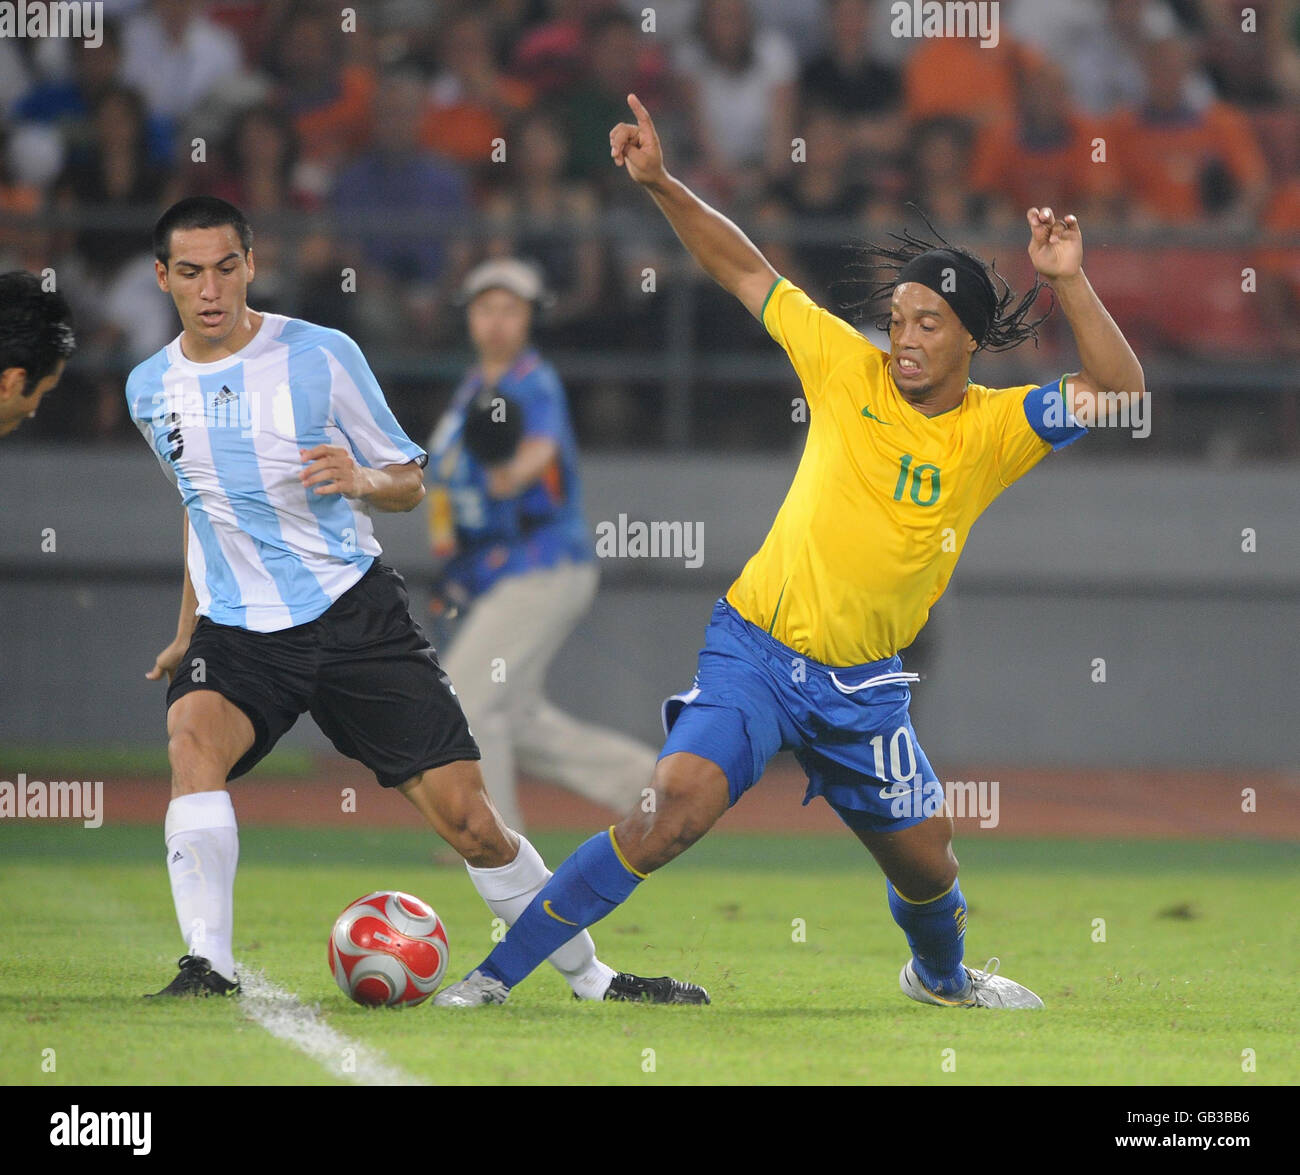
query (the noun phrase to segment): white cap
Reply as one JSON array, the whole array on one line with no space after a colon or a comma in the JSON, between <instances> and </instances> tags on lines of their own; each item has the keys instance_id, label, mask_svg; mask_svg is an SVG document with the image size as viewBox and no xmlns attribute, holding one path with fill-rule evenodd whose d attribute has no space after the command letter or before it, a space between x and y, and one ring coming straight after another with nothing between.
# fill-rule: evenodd
<instances>
[{"instance_id":1,"label":"white cap","mask_svg":"<svg viewBox=\"0 0 1300 1175\"><path fill-rule=\"evenodd\" d=\"M486 290L499 288L507 290L530 302L540 302L546 298L545 284L541 272L534 264L514 258L496 258L481 263L468 274L461 287L460 298L463 303L467 303Z\"/></svg>"}]
</instances>

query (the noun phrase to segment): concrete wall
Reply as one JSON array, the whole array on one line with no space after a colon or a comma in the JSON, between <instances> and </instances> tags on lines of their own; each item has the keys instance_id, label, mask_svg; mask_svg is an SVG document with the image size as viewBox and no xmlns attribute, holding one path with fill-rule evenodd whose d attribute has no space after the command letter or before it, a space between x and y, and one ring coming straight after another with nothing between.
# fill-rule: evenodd
<instances>
[{"instance_id":1,"label":"concrete wall","mask_svg":"<svg viewBox=\"0 0 1300 1175\"><path fill-rule=\"evenodd\" d=\"M914 719L923 744L943 778L961 778L964 764L1288 766L1300 759L1300 694L1294 668L1300 649L1300 481L1294 468L1276 465L1217 472L1155 462L1098 462L1081 446L1050 459L998 500L974 530L950 590L909 663L925 675L914 691ZM120 450L0 448L0 741L146 742L163 738L163 689L142 676L173 632L179 593L180 503L144 445ZM584 464L589 520L652 519L703 523L703 564L692 570L680 560L605 560L603 589L591 614L557 659L550 678L552 698L576 712L657 741L660 698L689 685L710 607L763 538L796 462L794 457L590 457ZM406 575L421 608L426 568L423 514L376 517L389 561ZM308 718L286 740L293 745L326 746ZM1255 530L1258 552L1242 553L1242 530ZM1092 682L1094 658L1105 659L1106 683ZM55 551L41 552L46 528L53 529Z\"/></svg>"}]
</instances>

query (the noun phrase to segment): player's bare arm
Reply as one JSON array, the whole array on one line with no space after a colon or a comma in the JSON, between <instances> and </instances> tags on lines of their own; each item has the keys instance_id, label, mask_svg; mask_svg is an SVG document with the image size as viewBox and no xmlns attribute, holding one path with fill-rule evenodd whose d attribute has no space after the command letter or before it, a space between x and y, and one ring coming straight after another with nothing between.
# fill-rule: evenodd
<instances>
[{"instance_id":1,"label":"player's bare arm","mask_svg":"<svg viewBox=\"0 0 1300 1175\"><path fill-rule=\"evenodd\" d=\"M617 166L625 166L631 178L648 191L686 248L708 274L743 303L752 315L760 318L764 301L779 275L753 243L735 224L705 203L665 170L660 141L648 111L634 94L628 94L628 102L636 118L636 124L620 123L610 133L611 154Z\"/></svg>"},{"instance_id":2,"label":"player's bare arm","mask_svg":"<svg viewBox=\"0 0 1300 1175\"><path fill-rule=\"evenodd\" d=\"M1145 396L1144 374L1136 355L1092 288L1082 268L1082 239L1077 217L1072 214L1058 220L1049 207L1028 209L1027 216L1032 231L1028 254L1038 273L1048 281L1075 337L1082 367L1067 384L1073 394L1067 410L1077 415L1091 411L1090 419L1097 420L1097 395L1105 393L1124 393L1130 398L1130 408Z\"/></svg>"},{"instance_id":3,"label":"player's bare arm","mask_svg":"<svg viewBox=\"0 0 1300 1175\"><path fill-rule=\"evenodd\" d=\"M183 534L182 551L183 587L176 635L172 642L156 656L154 666L146 674L147 680L170 680L189 646L197 618L197 597L188 570L188 539L189 527L188 512L183 510Z\"/></svg>"},{"instance_id":4,"label":"player's bare arm","mask_svg":"<svg viewBox=\"0 0 1300 1175\"><path fill-rule=\"evenodd\" d=\"M522 439L514 455L507 461L488 470L488 494L494 498L503 499L516 496L536 482L560 452L554 438L541 436Z\"/></svg>"},{"instance_id":5,"label":"player's bare arm","mask_svg":"<svg viewBox=\"0 0 1300 1175\"><path fill-rule=\"evenodd\" d=\"M415 462L372 468L361 465L346 447L333 445L318 445L311 449L299 450L305 467L299 474L300 480L318 495L341 494L347 497L361 499L378 509L388 512L406 512L414 508L425 496L422 468Z\"/></svg>"}]
</instances>

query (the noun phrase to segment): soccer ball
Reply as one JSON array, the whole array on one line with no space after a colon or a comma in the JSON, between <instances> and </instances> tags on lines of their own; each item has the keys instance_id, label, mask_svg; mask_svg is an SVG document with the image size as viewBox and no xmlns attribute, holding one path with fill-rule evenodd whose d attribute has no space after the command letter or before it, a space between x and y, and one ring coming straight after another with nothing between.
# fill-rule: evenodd
<instances>
[{"instance_id":1,"label":"soccer ball","mask_svg":"<svg viewBox=\"0 0 1300 1175\"><path fill-rule=\"evenodd\" d=\"M328 961L339 988L354 1001L365 1006L405 1007L418 1005L435 992L445 972L450 952L446 932L436 912L421 899L400 891L376 891L352 902L336 919L328 944Z\"/></svg>"}]
</instances>

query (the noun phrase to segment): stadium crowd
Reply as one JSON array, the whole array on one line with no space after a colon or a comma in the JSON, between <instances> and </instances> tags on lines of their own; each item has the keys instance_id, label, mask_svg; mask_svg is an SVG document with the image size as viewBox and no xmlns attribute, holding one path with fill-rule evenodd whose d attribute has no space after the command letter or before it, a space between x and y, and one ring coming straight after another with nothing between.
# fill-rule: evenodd
<instances>
[{"instance_id":1,"label":"stadium crowd","mask_svg":"<svg viewBox=\"0 0 1300 1175\"><path fill-rule=\"evenodd\" d=\"M155 287L147 230L162 207L185 194L214 193L241 206L256 228L254 305L345 329L376 354L437 352L464 340L455 294L467 269L487 255L520 255L539 263L554 297L537 332L543 348L611 351L662 348L665 276L691 272L682 251L659 232L648 201L609 160L607 135L634 90L654 113L676 174L747 228L782 271L830 306L852 303L850 241L899 229L911 200L952 240L999 242L1009 276L1023 280L1024 209L1035 203L1078 213L1088 242L1112 235L1122 245L1088 266L1143 355L1214 350L1300 355L1300 2L1279 0L1251 8L1258 27L1243 28L1243 6L1223 0L1002 0L995 48L971 37L895 37L886 0L441 0L377 0L348 9L301 0L107 0L103 44L0 38L0 269L54 270L77 315L84 356L69 381L80 410L44 413L29 435L131 436L120 389L123 371L175 335L171 306ZM620 445L640 435L629 387L616 384L578 397L583 439ZM696 345L755 346L754 331L703 289L696 303ZM1257 270L1257 299L1242 296L1243 267ZM437 415L431 402L412 428Z\"/></svg>"}]
</instances>

